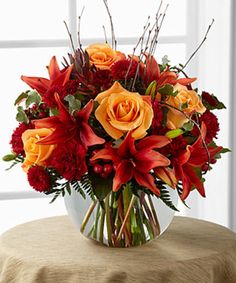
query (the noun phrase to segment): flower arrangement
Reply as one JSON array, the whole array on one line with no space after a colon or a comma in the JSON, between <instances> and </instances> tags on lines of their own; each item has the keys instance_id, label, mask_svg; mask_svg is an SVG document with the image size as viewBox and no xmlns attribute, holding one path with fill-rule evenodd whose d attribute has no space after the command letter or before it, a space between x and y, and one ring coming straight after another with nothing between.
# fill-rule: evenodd
<instances>
[{"instance_id":1,"label":"flower arrangement","mask_svg":"<svg viewBox=\"0 0 236 283\"><path fill-rule=\"evenodd\" d=\"M215 144L219 130L218 120L213 110L225 108L224 104L218 100L216 96L205 91L201 92L192 86L197 78L189 78L184 71L186 65L172 66L166 56L161 62L157 62L154 56L157 40L164 14L157 14L153 28L148 21L132 55L128 55L116 50L113 26L111 16L112 36L112 45L105 43L93 44L84 49L80 43L77 49L72 45L73 51L68 60L64 58L63 69L59 67L54 55L51 60L48 67L49 78L21 76L21 79L32 88L16 98L18 127L14 131L11 138L12 153L4 157L4 161L13 161L13 165L20 163L27 176L29 184L35 190L47 194L54 194L53 201L60 195L71 194L71 190L75 190L84 197L91 197L92 202L81 226L81 231L84 231L92 211L98 205L96 218L89 233L103 242L104 221L106 217L108 244L112 246L123 246L138 245L160 234L159 224L151 196L160 199L173 210L177 210L171 199L167 188L175 189L183 203L191 192L196 189L205 198L204 176L227 149ZM100 220L100 234L97 236L97 225ZM145 229L136 227L139 221ZM144 233L149 235L145 239Z\"/></svg>"}]
</instances>

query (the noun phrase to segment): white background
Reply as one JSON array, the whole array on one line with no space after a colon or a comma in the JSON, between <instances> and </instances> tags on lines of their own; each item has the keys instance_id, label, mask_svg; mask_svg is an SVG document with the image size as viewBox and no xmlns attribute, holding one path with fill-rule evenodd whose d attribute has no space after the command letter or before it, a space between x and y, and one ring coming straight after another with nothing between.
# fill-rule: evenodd
<instances>
[{"instance_id":1,"label":"white background","mask_svg":"<svg viewBox=\"0 0 236 283\"><path fill-rule=\"evenodd\" d=\"M81 26L81 34L84 45L93 42L99 42L103 37L102 25L104 24L109 35L109 21L102 0L88 0L84 1L68 0L33 0L11 0L0 2L0 70L1 90L0 117L1 124L0 131L1 143L0 156L7 154L10 150L9 142L12 131L17 124L14 119L15 111L13 104L15 99L22 91L27 90L27 86L19 79L22 74L30 76L47 76L45 67L53 55L57 55L59 63L69 49L69 43L63 20L67 21L73 34L76 34L76 19L85 5ZM156 53L157 58L161 59L166 53L173 64L184 63L202 39L211 19L215 17L215 23L210 33L206 43L189 65L188 71L190 75L199 77L197 84L200 89L212 92L225 102L226 106L230 106L230 0L190 0L171 0L163 2L170 4L161 34L160 40ZM66 213L62 199L57 200L54 204L49 204L50 199L32 191L27 184L26 177L19 167L9 171L4 171L8 164L0 162L0 233L13 226L33 219ZM205 185L208 198L204 199L194 192L187 203L191 206L190 211L181 206L181 215L191 216L215 222L230 227L230 202L232 186L230 186L229 154L223 157L209 174ZM154 16L160 1L150 0L146 1L142 0L135 1L127 0L109 0L115 26L115 32L118 39L118 50L132 53L132 49L141 33L148 16ZM230 109L219 113L221 128L218 143L226 147L229 147L231 130L230 123Z\"/></svg>"}]
</instances>

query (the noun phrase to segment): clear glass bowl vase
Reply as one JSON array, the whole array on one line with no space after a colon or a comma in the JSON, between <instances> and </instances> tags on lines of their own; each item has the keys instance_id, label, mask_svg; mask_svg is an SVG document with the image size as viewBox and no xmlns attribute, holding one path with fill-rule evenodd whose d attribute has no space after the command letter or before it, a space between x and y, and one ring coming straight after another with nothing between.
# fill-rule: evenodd
<instances>
[{"instance_id":1,"label":"clear glass bowl vase","mask_svg":"<svg viewBox=\"0 0 236 283\"><path fill-rule=\"evenodd\" d=\"M159 198L148 195L143 192L140 196L135 195L128 191L123 190L123 192L119 194L111 192L107 195L103 201L92 200L88 195L84 201L78 192L72 190L71 195L68 194L64 196L65 204L68 214L74 223L83 235L88 238L96 241L106 246L113 247L129 247L142 245L160 236L166 229L172 221L175 211L169 207L161 200ZM167 187L173 203L176 207L178 198L175 190Z\"/></svg>"}]
</instances>

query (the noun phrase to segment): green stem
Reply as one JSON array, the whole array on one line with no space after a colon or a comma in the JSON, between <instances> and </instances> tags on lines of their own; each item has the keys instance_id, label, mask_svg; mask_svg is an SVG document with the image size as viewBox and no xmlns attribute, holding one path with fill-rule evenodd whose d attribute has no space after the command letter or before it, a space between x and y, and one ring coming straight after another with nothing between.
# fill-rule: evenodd
<instances>
[{"instance_id":1,"label":"green stem","mask_svg":"<svg viewBox=\"0 0 236 283\"><path fill-rule=\"evenodd\" d=\"M143 215L144 214L142 208L140 199L139 198L137 202L136 209L137 213L136 214L138 226L140 230L141 242L141 243L145 243L146 241L146 234L143 226L144 222Z\"/></svg>"},{"instance_id":2,"label":"green stem","mask_svg":"<svg viewBox=\"0 0 236 283\"><path fill-rule=\"evenodd\" d=\"M155 222L158 234L159 236L160 234L160 230L161 232L160 227L160 225L156 212L152 199L150 195L148 195L148 199L150 204L151 209Z\"/></svg>"},{"instance_id":3,"label":"green stem","mask_svg":"<svg viewBox=\"0 0 236 283\"><path fill-rule=\"evenodd\" d=\"M87 236L89 239L92 234L94 229L94 225L93 224L88 234L87 235Z\"/></svg>"},{"instance_id":4,"label":"green stem","mask_svg":"<svg viewBox=\"0 0 236 283\"><path fill-rule=\"evenodd\" d=\"M105 215L105 211L101 206L100 211L101 209L100 213L101 217L100 220L99 235L99 240L102 244L103 242L103 235L104 229Z\"/></svg>"},{"instance_id":5,"label":"green stem","mask_svg":"<svg viewBox=\"0 0 236 283\"><path fill-rule=\"evenodd\" d=\"M154 236L157 236L158 234L157 228L154 221L152 214L145 199L145 194L142 199L142 204L146 212L148 219L153 231Z\"/></svg>"},{"instance_id":6,"label":"green stem","mask_svg":"<svg viewBox=\"0 0 236 283\"><path fill-rule=\"evenodd\" d=\"M80 232L83 233L88 222L93 211L96 206L97 202L97 200L96 200L92 202L83 220L80 228Z\"/></svg>"},{"instance_id":7,"label":"green stem","mask_svg":"<svg viewBox=\"0 0 236 283\"><path fill-rule=\"evenodd\" d=\"M110 193L106 196L105 201L105 207L106 221L107 229L108 241L108 245L111 246L112 246L112 230L111 225L110 210L109 201Z\"/></svg>"},{"instance_id":8,"label":"green stem","mask_svg":"<svg viewBox=\"0 0 236 283\"><path fill-rule=\"evenodd\" d=\"M132 195L131 202L130 200L129 206L126 213L122 224L118 235L117 238L117 245L120 241L125 228L126 224L127 221L130 214L131 210L132 209L136 199L136 196L134 195Z\"/></svg>"},{"instance_id":9,"label":"green stem","mask_svg":"<svg viewBox=\"0 0 236 283\"><path fill-rule=\"evenodd\" d=\"M93 236L94 239L97 239L97 232L98 224L100 213L100 205L98 202L97 208L95 221L94 225Z\"/></svg>"}]
</instances>

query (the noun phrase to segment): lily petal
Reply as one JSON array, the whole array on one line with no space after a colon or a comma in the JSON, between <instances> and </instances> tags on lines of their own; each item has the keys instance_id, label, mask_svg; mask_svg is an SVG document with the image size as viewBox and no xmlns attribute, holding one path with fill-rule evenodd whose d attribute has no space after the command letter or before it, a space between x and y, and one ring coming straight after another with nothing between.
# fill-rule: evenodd
<instances>
[{"instance_id":1,"label":"lily petal","mask_svg":"<svg viewBox=\"0 0 236 283\"><path fill-rule=\"evenodd\" d=\"M136 150L134 142L135 142L134 138L132 138L131 133L132 132L128 132L128 133L125 138L121 145L119 146L118 150L118 154L123 157L127 157L135 155L137 151Z\"/></svg>"},{"instance_id":2,"label":"lily petal","mask_svg":"<svg viewBox=\"0 0 236 283\"><path fill-rule=\"evenodd\" d=\"M147 173L152 169L156 167L166 166L170 165L170 160L158 152L151 150L150 151L142 150L143 151L139 151L135 156L135 169L142 173Z\"/></svg>"},{"instance_id":3,"label":"lily petal","mask_svg":"<svg viewBox=\"0 0 236 283\"><path fill-rule=\"evenodd\" d=\"M144 149L148 150L156 148L161 148L170 143L171 141L172 140L164 136L152 135L153 136L149 136L139 141L139 143L137 145L137 149L140 150Z\"/></svg>"},{"instance_id":4,"label":"lily petal","mask_svg":"<svg viewBox=\"0 0 236 283\"><path fill-rule=\"evenodd\" d=\"M35 89L41 94L45 94L45 93L50 87L50 81L47 79L39 77L31 77L23 76L22 74L21 79L33 89Z\"/></svg>"},{"instance_id":5,"label":"lily petal","mask_svg":"<svg viewBox=\"0 0 236 283\"><path fill-rule=\"evenodd\" d=\"M155 195L160 196L160 191L156 186L153 177L149 174L144 174L140 173L137 171L134 172L134 177L138 184L152 191Z\"/></svg>"},{"instance_id":6,"label":"lily petal","mask_svg":"<svg viewBox=\"0 0 236 283\"><path fill-rule=\"evenodd\" d=\"M92 129L87 123L83 122L81 122L80 129L80 137L83 144L86 147L98 144L102 144L106 141L104 139L97 136Z\"/></svg>"},{"instance_id":7,"label":"lily petal","mask_svg":"<svg viewBox=\"0 0 236 283\"><path fill-rule=\"evenodd\" d=\"M122 161L117 167L115 175L113 181L113 190L114 192L118 191L122 184L126 184L128 181L132 179L133 175L133 167L131 163L125 160L126 161Z\"/></svg>"},{"instance_id":8,"label":"lily petal","mask_svg":"<svg viewBox=\"0 0 236 283\"><path fill-rule=\"evenodd\" d=\"M49 66L46 68L48 68L48 72L49 74L50 80L55 80L61 73L61 71L60 70L55 56L53 56L50 61Z\"/></svg>"}]
</instances>

